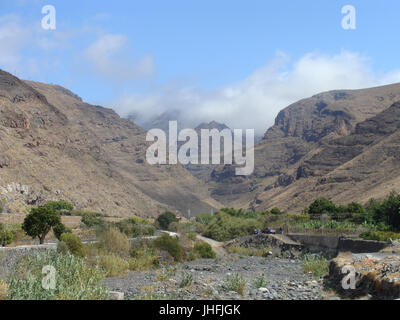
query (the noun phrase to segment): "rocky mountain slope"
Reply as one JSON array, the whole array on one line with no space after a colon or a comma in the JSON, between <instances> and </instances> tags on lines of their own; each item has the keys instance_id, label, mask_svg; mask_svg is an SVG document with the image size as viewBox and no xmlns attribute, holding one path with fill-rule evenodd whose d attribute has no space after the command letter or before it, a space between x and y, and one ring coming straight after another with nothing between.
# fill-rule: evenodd
<instances>
[{"instance_id":1,"label":"rocky mountain slope","mask_svg":"<svg viewBox=\"0 0 400 320\"><path fill-rule=\"evenodd\" d=\"M37 205L49 200L62 199L73 202L78 209L96 210L115 215L132 215L153 216L165 209L178 210L183 213L190 209L192 213L204 212L220 206L218 202L212 199L206 186L190 174L181 165L150 166L145 160L145 153L149 144L145 140L146 132L130 121L121 118L112 110L84 103L78 96L59 86L26 81L22 81L8 73L0 70L0 200L3 211L22 211L28 205Z\"/></svg>"},{"instance_id":2,"label":"rocky mountain slope","mask_svg":"<svg viewBox=\"0 0 400 320\"><path fill-rule=\"evenodd\" d=\"M315 198L325 196L339 202L356 201L365 202L371 197L379 198L387 194L392 189L400 189L400 163L397 154L400 154L400 144L397 136L399 132L397 123L400 119L396 102L400 100L400 83L371 89L326 92L298 102L281 111L276 118L275 124L265 134L264 138L255 148L255 170L253 175L248 177L235 177L233 166L220 166L213 171L213 196L220 201L233 204L237 207L249 207L255 209L266 209L275 206L291 210L300 210Z\"/></svg>"}]
</instances>

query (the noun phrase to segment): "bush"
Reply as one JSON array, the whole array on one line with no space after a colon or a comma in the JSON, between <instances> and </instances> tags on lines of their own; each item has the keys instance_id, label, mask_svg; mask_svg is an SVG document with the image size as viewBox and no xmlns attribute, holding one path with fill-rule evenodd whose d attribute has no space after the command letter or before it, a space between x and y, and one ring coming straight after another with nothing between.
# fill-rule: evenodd
<instances>
[{"instance_id":1,"label":"bush","mask_svg":"<svg viewBox=\"0 0 400 320\"><path fill-rule=\"evenodd\" d=\"M106 288L102 283L104 279L104 273L96 267L89 267L82 258L77 257L71 254L61 255L51 249L43 253L27 256L18 262L9 282L9 298L17 300L104 300L108 298L108 292ZM54 290L45 290L42 286L42 278L43 280L42 268L47 265L53 266L56 271L56 286Z\"/></svg>"},{"instance_id":2,"label":"bush","mask_svg":"<svg viewBox=\"0 0 400 320\"><path fill-rule=\"evenodd\" d=\"M195 219L197 220L195 221L204 225L206 225L211 221L213 217L212 215L207 213L205 213L198 215Z\"/></svg>"},{"instance_id":3,"label":"bush","mask_svg":"<svg viewBox=\"0 0 400 320\"><path fill-rule=\"evenodd\" d=\"M271 214L276 215L281 215L282 213L279 208L274 208L270 210Z\"/></svg>"},{"instance_id":4,"label":"bush","mask_svg":"<svg viewBox=\"0 0 400 320\"><path fill-rule=\"evenodd\" d=\"M195 251L193 252L201 258L210 259L216 258L216 254L213 250L210 244L209 244L205 242L199 242L201 243L196 243L193 250Z\"/></svg>"},{"instance_id":5,"label":"bush","mask_svg":"<svg viewBox=\"0 0 400 320\"><path fill-rule=\"evenodd\" d=\"M69 251L74 255L80 257L84 257L85 255L84 247L79 237L71 233L65 233L61 235L60 240L66 244Z\"/></svg>"},{"instance_id":6,"label":"bush","mask_svg":"<svg viewBox=\"0 0 400 320\"><path fill-rule=\"evenodd\" d=\"M245 218L232 216L224 212L219 212L214 215L213 219L209 222L204 231L203 235L218 241L225 241L233 239L239 237L248 235L253 233L254 229L260 229L264 226L261 220L252 218Z\"/></svg>"},{"instance_id":7,"label":"bush","mask_svg":"<svg viewBox=\"0 0 400 320\"><path fill-rule=\"evenodd\" d=\"M159 265L159 258L154 249L145 247L143 248L139 248L132 251L132 256L129 260L129 268L130 270L139 271L144 271L148 270L152 267L158 267Z\"/></svg>"},{"instance_id":8,"label":"bush","mask_svg":"<svg viewBox=\"0 0 400 320\"><path fill-rule=\"evenodd\" d=\"M192 284L193 280L193 275L190 273L183 273L181 281L179 285L180 289L181 288L189 287Z\"/></svg>"},{"instance_id":9,"label":"bush","mask_svg":"<svg viewBox=\"0 0 400 320\"><path fill-rule=\"evenodd\" d=\"M14 236L13 232L5 229L4 225L0 223L0 246L5 246L12 243L14 238Z\"/></svg>"},{"instance_id":10,"label":"bush","mask_svg":"<svg viewBox=\"0 0 400 320\"><path fill-rule=\"evenodd\" d=\"M55 236L59 241L60 239L62 234L67 233L72 233L72 231L63 224L61 223L60 223L53 227L53 232Z\"/></svg>"},{"instance_id":11,"label":"bush","mask_svg":"<svg viewBox=\"0 0 400 320\"><path fill-rule=\"evenodd\" d=\"M303 257L303 260L302 265L304 273L306 273L311 272L313 276L319 278L327 274L329 270L329 267L328 262L323 256L317 255L308 254Z\"/></svg>"},{"instance_id":12,"label":"bush","mask_svg":"<svg viewBox=\"0 0 400 320\"><path fill-rule=\"evenodd\" d=\"M291 222L296 223L305 223L309 221L310 221L310 219L309 215L301 214L289 214L288 216Z\"/></svg>"},{"instance_id":13,"label":"bush","mask_svg":"<svg viewBox=\"0 0 400 320\"><path fill-rule=\"evenodd\" d=\"M400 234L398 233L391 232L377 231L369 231L360 234L360 238L361 238L365 240L386 241L385 242L389 240L389 239L396 240L400 239Z\"/></svg>"},{"instance_id":14,"label":"bush","mask_svg":"<svg viewBox=\"0 0 400 320\"><path fill-rule=\"evenodd\" d=\"M178 262L182 260L184 252L179 242L179 239L172 237L165 233L164 234L153 241L153 244L155 248L167 251L174 259L174 260Z\"/></svg>"},{"instance_id":15,"label":"bush","mask_svg":"<svg viewBox=\"0 0 400 320\"><path fill-rule=\"evenodd\" d=\"M47 202L44 206L48 208L53 211L71 211L74 209L72 204L68 202L64 201L49 201L51 202Z\"/></svg>"},{"instance_id":16,"label":"bush","mask_svg":"<svg viewBox=\"0 0 400 320\"><path fill-rule=\"evenodd\" d=\"M98 265L106 272L106 276L109 277L113 277L123 275L127 272L129 271L129 263L122 258L116 255L112 254L110 255L101 255L98 259Z\"/></svg>"},{"instance_id":17,"label":"bush","mask_svg":"<svg viewBox=\"0 0 400 320\"><path fill-rule=\"evenodd\" d=\"M0 281L0 301L2 300L6 300L8 296L8 286L1 278Z\"/></svg>"},{"instance_id":18,"label":"bush","mask_svg":"<svg viewBox=\"0 0 400 320\"><path fill-rule=\"evenodd\" d=\"M129 237L148 236L153 236L156 230L154 226L147 224L142 223L138 223L135 219L131 218L127 219L125 219L120 221L113 224L119 231L123 233Z\"/></svg>"},{"instance_id":19,"label":"bush","mask_svg":"<svg viewBox=\"0 0 400 320\"><path fill-rule=\"evenodd\" d=\"M188 236L189 240L194 241L196 241L197 237L196 233L192 232L189 232L187 236Z\"/></svg>"},{"instance_id":20,"label":"bush","mask_svg":"<svg viewBox=\"0 0 400 320\"><path fill-rule=\"evenodd\" d=\"M268 282L263 274L260 274L254 282L254 284L253 282L254 287L258 289L263 287L267 287L268 283Z\"/></svg>"},{"instance_id":21,"label":"bush","mask_svg":"<svg viewBox=\"0 0 400 320\"><path fill-rule=\"evenodd\" d=\"M68 245L64 242L63 241L59 241L57 245L57 252L61 254L67 254L69 251Z\"/></svg>"},{"instance_id":22,"label":"bush","mask_svg":"<svg viewBox=\"0 0 400 320\"><path fill-rule=\"evenodd\" d=\"M243 276L237 273L234 274L226 278L224 286L225 290L230 291L234 291L242 295L244 292L246 282L243 277Z\"/></svg>"},{"instance_id":23,"label":"bush","mask_svg":"<svg viewBox=\"0 0 400 320\"><path fill-rule=\"evenodd\" d=\"M390 226L395 230L400 230L400 194L396 193L397 192L392 192L388 197L388 198L380 203L376 202L371 208L374 222L380 222L386 224Z\"/></svg>"},{"instance_id":24,"label":"bush","mask_svg":"<svg viewBox=\"0 0 400 320\"><path fill-rule=\"evenodd\" d=\"M226 213L229 215L233 217L248 219L254 219L259 217L260 215L259 213L251 211L247 211L247 212L242 209L237 210L233 208L223 208L219 211L222 212Z\"/></svg>"},{"instance_id":25,"label":"bush","mask_svg":"<svg viewBox=\"0 0 400 320\"><path fill-rule=\"evenodd\" d=\"M99 242L98 244L100 249L110 254L114 254L125 257L129 256L131 246L130 241L125 234L122 233L118 230L114 228L107 228L100 233L99 238Z\"/></svg>"},{"instance_id":26,"label":"bush","mask_svg":"<svg viewBox=\"0 0 400 320\"><path fill-rule=\"evenodd\" d=\"M156 221L159 227L164 230L168 230L169 225L173 222L178 222L178 220L176 217L176 215L171 212L167 211L160 215L159 215Z\"/></svg>"},{"instance_id":27,"label":"bush","mask_svg":"<svg viewBox=\"0 0 400 320\"><path fill-rule=\"evenodd\" d=\"M32 208L29 214L25 218L23 223L22 228L27 234L33 238L39 238L40 244L43 244L46 236L51 229L52 228L62 223L60 215L50 208L45 206L42 206L37 208Z\"/></svg>"},{"instance_id":28,"label":"bush","mask_svg":"<svg viewBox=\"0 0 400 320\"><path fill-rule=\"evenodd\" d=\"M330 214L335 213L337 212L336 207L336 205L331 201L326 198L319 198L312 202L306 211L311 215L315 215Z\"/></svg>"},{"instance_id":29,"label":"bush","mask_svg":"<svg viewBox=\"0 0 400 320\"><path fill-rule=\"evenodd\" d=\"M88 228L99 226L104 226L105 222L102 217L103 217L103 215L99 213L91 212L84 212L86 213L82 213L82 223L84 223Z\"/></svg>"}]
</instances>

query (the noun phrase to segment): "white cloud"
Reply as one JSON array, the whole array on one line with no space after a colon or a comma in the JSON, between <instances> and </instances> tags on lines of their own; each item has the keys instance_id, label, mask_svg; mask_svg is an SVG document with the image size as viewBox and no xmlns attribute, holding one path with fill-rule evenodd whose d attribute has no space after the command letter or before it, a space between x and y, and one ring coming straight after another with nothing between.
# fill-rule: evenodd
<instances>
[{"instance_id":1,"label":"white cloud","mask_svg":"<svg viewBox=\"0 0 400 320\"><path fill-rule=\"evenodd\" d=\"M126 36L118 34L107 34L100 37L85 50L84 55L95 73L106 78L119 82L139 78L152 76L155 71L154 63L152 57L146 56L136 61L135 61L127 55L128 49L128 39Z\"/></svg>"},{"instance_id":2,"label":"white cloud","mask_svg":"<svg viewBox=\"0 0 400 320\"><path fill-rule=\"evenodd\" d=\"M118 112L125 116L131 113L137 115L137 122L142 123L167 111L178 110L181 115L181 121L192 126L204 121L209 121L213 120L224 123L233 128L254 128L259 135L263 134L268 127L272 125L277 113L282 109L292 103L320 92L336 89L354 89L368 87L400 81L400 71L380 76L375 75L370 68L368 59L356 53L344 51L334 56L313 53L307 54L294 63L283 53L279 52L274 60L258 70L239 83L210 92L205 92L197 88L183 88L163 90L157 95L142 97L134 95L127 95L121 98L115 103Z\"/></svg>"}]
</instances>

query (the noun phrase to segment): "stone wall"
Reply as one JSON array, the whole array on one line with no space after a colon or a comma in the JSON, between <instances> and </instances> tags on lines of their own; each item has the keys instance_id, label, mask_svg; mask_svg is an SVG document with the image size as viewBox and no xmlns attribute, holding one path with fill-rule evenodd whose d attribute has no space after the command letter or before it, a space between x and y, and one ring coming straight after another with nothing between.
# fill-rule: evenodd
<instances>
[{"instance_id":1,"label":"stone wall","mask_svg":"<svg viewBox=\"0 0 400 320\"><path fill-rule=\"evenodd\" d=\"M29 255L48 250L56 249L57 245L55 244L47 244L43 245L28 246L8 247L0 247L0 278L6 278L14 268L19 259L24 256Z\"/></svg>"}]
</instances>

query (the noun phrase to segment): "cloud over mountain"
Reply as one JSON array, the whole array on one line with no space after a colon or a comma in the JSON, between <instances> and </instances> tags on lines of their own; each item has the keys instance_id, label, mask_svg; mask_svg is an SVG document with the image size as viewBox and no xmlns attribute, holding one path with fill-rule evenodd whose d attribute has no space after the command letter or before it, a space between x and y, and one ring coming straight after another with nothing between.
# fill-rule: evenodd
<instances>
[{"instance_id":1,"label":"cloud over mountain","mask_svg":"<svg viewBox=\"0 0 400 320\"><path fill-rule=\"evenodd\" d=\"M266 129L271 126L279 110L292 103L320 92L336 89L354 89L390 83L400 81L400 71L396 71L386 74L375 74L370 67L368 58L353 52L343 51L335 55L326 55L318 53L310 53L293 62L285 53L278 52L274 60L254 72L241 82L226 86L213 91L206 91L196 87L162 88L155 94L144 96L132 94L123 95L115 104L117 111L125 116L133 113L137 122L144 123L165 112L172 111L179 111L181 119L177 119L194 126L201 122L205 122L213 120L225 123L232 128L254 128L258 134L263 134Z\"/></svg>"}]
</instances>

